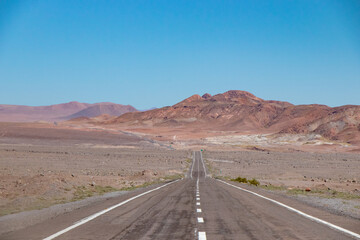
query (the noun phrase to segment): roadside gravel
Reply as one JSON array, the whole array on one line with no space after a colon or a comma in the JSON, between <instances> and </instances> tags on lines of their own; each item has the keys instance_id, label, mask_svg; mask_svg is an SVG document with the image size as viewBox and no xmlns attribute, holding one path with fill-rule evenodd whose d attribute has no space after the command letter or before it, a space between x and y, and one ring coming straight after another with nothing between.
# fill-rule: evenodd
<instances>
[{"instance_id":1,"label":"roadside gravel","mask_svg":"<svg viewBox=\"0 0 360 240\"><path fill-rule=\"evenodd\" d=\"M45 209L22 212L14 214L7 215L0 217L0 235L9 232L17 230L39 223L55 217L59 215L64 214L91 204L122 195L127 193L129 191L119 191L105 194L100 196L96 196L84 199L79 201L62 204L55 205Z\"/></svg>"}]
</instances>

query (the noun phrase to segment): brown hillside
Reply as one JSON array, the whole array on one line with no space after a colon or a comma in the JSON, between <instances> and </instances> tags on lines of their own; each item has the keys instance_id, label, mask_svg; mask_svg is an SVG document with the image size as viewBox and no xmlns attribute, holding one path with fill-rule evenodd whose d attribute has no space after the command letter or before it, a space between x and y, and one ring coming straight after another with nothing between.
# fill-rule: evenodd
<instances>
[{"instance_id":1,"label":"brown hillside","mask_svg":"<svg viewBox=\"0 0 360 240\"><path fill-rule=\"evenodd\" d=\"M360 143L360 106L344 106L333 108L323 105L293 105L287 102L275 101L267 101L257 97L250 93L243 91L229 91L222 94L213 95L205 94L202 97L198 95L194 95L172 106L162 108L144 112L127 113L119 117L113 118L98 124L115 125L128 127L145 128L164 128L169 127L174 128L199 129L211 131L234 131L238 133L316 133L328 138L335 140L341 140L353 143Z\"/></svg>"}]
</instances>

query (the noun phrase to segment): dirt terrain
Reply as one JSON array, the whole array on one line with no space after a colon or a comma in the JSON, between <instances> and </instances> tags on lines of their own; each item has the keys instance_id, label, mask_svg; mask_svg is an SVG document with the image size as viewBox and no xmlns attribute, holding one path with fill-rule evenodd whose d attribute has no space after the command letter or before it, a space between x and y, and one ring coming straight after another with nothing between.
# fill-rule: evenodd
<instances>
[{"instance_id":1,"label":"dirt terrain","mask_svg":"<svg viewBox=\"0 0 360 240\"><path fill-rule=\"evenodd\" d=\"M239 176L258 179L263 185L270 184L280 186L310 188L318 187L353 192L360 192L360 154L338 153L316 153L294 152L290 153L272 152L246 151L204 151L204 158L208 161L213 172L214 176L228 176L235 177Z\"/></svg>"},{"instance_id":2,"label":"dirt terrain","mask_svg":"<svg viewBox=\"0 0 360 240\"><path fill-rule=\"evenodd\" d=\"M190 165L186 160L190 152L185 151L172 151L155 143L121 133L114 133L92 130L82 131L71 129L63 129L53 128L46 124L39 124L33 125L13 123L0 123L0 130L2 136L0 140L0 215L12 213L25 210L38 209L55 204L82 199L86 197L111 191L132 189L138 186L168 179L181 177L184 170Z\"/></svg>"},{"instance_id":3,"label":"dirt terrain","mask_svg":"<svg viewBox=\"0 0 360 240\"><path fill-rule=\"evenodd\" d=\"M251 151L205 151L203 155L207 163L213 177L218 177L227 179L240 177L250 179L254 178L260 182L261 187L267 190L279 192L286 195L295 196L301 200L320 207L324 207L339 214L345 214L360 219L360 154L338 153L317 153L295 152L273 152Z\"/></svg>"},{"instance_id":4,"label":"dirt terrain","mask_svg":"<svg viewBox=\"0 0 360 240\"><path fill-rule=\"evenodd\" d=\"M62 203L109 191L131 188L158 180L163 180L182 175L187 164L186 160L187 152L153 149L127 148L119 148L107 146L91 147L52 146L0 145L0 211L1 215L26 210L41 208L56 203Z\"/></svg>"}]
</instances>

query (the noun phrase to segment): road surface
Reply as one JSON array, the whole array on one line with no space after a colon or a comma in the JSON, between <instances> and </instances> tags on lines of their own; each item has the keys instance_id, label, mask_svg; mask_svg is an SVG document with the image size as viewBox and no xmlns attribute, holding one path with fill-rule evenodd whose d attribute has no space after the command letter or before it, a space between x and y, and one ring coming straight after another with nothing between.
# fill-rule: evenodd
<instances>
[{"instance_id":1,"label":"road surface","mask_svg":"<svg viewBox=\"0 0 360 240\"><path fill-rule=\"evenodd\" d=\"M335 215L307 206L296 201L241 184L223 182L209 177L200 152L194 152L193 161L186 178L165 184L139 190L76 210L24 229L1 235L0 239L112 239L217 239L262 239L360 239L360 221Z\"/></svg>"}]
</instances>

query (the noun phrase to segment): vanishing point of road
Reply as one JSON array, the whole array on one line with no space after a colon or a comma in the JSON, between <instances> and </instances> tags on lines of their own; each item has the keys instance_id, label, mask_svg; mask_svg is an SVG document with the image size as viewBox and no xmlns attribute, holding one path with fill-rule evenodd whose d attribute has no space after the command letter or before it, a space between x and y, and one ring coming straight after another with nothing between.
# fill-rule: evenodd
<instances>
[{"instance_id":1,"label":"vanishing point of road","mask_svg":"<svg viewBox=\"0 0 360 240\"><path fill-rule=\"evenodd\" d=\"M201 152L194 152L193 159L187 176L183 179L144 189L139 189L120 196L107 199L56 217L38 224L0 236L0 239L49 239L124 239L128 240L147 239L217 239L237 239L241 240L256 239L335 239L339 240L354 239L360 239L360 220L335 215L306 205L289 198L264 191L254 187L217 180L208 176Z\"/></svg>"}]
</instances>

